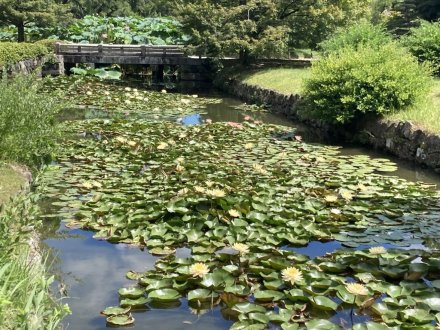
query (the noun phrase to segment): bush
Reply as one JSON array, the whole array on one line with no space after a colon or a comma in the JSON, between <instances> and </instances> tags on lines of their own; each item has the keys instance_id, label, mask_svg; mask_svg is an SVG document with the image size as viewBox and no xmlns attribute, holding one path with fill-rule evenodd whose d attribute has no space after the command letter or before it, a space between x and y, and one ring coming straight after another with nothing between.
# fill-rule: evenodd
<instances>
[{"instance_id":1,"label":"bush","mask_svg":"<svg viewBox=\"0 0 440 330\"><path fill-rule=\"evenodd\" d=\"M440 75L440 22L433 23L422 21L419 27L413 28L411 29L409 34L401 39L403 44L407 47L412 54L417 57L420 62L428 62L433 66L434 72L438 75Z\"/></svg>"},{"instance_id":2,"label":"bush","mask_svg":"<svg viewBox=\"0 0 440 330\"><path fill-rule=\"evenodd\" d=\"M48 54L49 52L46 46L41 44L24 43L6 42L0 42L0 66L9 65L23 60L36 58Z\"/></svg>"},{"instance_id":3,"label":"bush","mask_svg":"<svg viewBox=\"0 0 440 330\"><path fill-rule=\"evenodd\" d=\"M419 65L416 59L404 49L395 43L390 43L374 49L368 46L360 46L357 50L349 47L341 49L336 53L331 54L314 64L312 68L312 75L306 82L306 96L319 116L326 121L335 123L346 123L356 119L359 115L368 113L383 114L403 109L416 103L419 98L427 95L431 83L430 70L426 65Z\"/></svg>"},{"instance_id":4,"label":"bush","mask_svg":"<svg viewBox=\"0 0 440 330\"><path fill-rule=\"evenodd\" d=\"M31 167L37 167L44 162L49 160L54 150L56 139L58 135L54 116L61 109L61 105L52 99L42 95L39 92L40 83L35 81L34 77L23 77L19 76L11 80L3 80L0 84L0 159L19 162L27 165Z\"/></svg>"},{"instance_id":5,"label":"bush","mask_svg":"<svg viewBox=\"0 0 440 330\"><path fill-rule=\"evenodd\" d=\"M351 48L356 49L367 46L376 49L388 43L392 42L392 37L386 32L384 27L380 25L376 25L366 22L362 22L357 24L340 29L329 39L319 44L319 45L325 54L333 53L345 48Z\"/></svg>"}]
</instances>

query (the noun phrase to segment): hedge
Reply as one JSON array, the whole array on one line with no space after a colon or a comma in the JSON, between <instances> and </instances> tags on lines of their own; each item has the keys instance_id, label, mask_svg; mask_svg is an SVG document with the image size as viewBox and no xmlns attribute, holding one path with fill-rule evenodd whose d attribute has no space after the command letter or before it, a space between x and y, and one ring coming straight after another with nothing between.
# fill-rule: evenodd
<instances>
[{"instance_id":1,"label":"hedge","mask_svg":"<svg viewBox=\"0 0 440 330\"><path fill-rule=\"evenodd\" d=\"M42 56L47 55L49 52L48 48L44 44L32 43L26 43L4 42L0 42L0 66L10 65L23 60L36 58Z\"/></svg>"}]
</instances>

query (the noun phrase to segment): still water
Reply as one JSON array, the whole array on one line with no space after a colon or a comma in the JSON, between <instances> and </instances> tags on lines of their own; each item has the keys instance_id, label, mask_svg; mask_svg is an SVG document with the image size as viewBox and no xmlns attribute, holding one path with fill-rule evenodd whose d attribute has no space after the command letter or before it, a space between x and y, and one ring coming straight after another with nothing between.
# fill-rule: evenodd
<instances>
[{"instance_id":1,"label":"still water","mask_svg":"<svg viewBox=\"0 0 440 330\"><path fill-rule=\"evenodd\" d=\"M81 230L70 230L58 221L47 222L46 230L43 234L45 248L49 250L52 262L52 271L57 275L57 282L54 286L54 291L64 291L63 302L68 303L73 313L64 320L64 328L69 329L107 329L105 318L99 314L105 307L118 305L118 288L134 284L124 276L128 270L145 271L153 268L156 258L144 250L123 244L113 244L91 238L94 233ZM134 312L136 322L132 329L161 329L165 330L182 329L227 329L234 323L220 306L205 310L200 306L189 306L186 300L182 299L180 305L170 309L160 307ZM202 113L190 115L177 120L184 125L197 125L209 118L213 121L244 122L246 115L265 122L297 128L297 134L302 136L305 142L317 143L317 137L304 127L268 112L256 113L239 110L233 107L242 103L235 99L223 97L221 103L209 105ZM391 159L399 164L399 170L392 174L411 181L420 181L440 185L440 176L430 171L418 168L408 163ZM341 248L341 243L334 241L332 242L310 242L307 247L290 248L296 252L305 254L313 258ZM64 112L62 119L77 120L101 117L106 117L105 113L84 108L82 111ZM341 149L343 155L368 155L374 157L383 157L385 155L356 147L346 146ZM333 322L350 327L347 322L349 311L344 310L328 317ZM365 322L370 318L365 315L353 317L353 323ZM184 256L188 254L188 249L179 249L178 254Z\"/></svg>"}]
</instances>

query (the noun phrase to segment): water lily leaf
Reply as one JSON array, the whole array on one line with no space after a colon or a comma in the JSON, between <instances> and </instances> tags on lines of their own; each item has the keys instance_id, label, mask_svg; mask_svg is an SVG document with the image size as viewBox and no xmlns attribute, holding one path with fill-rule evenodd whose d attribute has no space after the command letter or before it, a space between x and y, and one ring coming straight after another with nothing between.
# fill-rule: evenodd
<instances>
[{"instance_id":1,"label":"water lily leaf","mask_svg":"<svg viewBox=\"0 0 440 330\"><path fill-rule=\"evenodd\" d=\"M135 320L131 315L116 315L110 316L106 319L108 324L118 326L125 326L133 324L135 321Z\"/></svg>"},{"instance_id":2,"label":"water lily leaf","mask_svg":"<svg viewBox=\"0 0 440 330\"><path fill-rule=\"evenodd\" d=\"M120 305L123 307L139 307L143 306L149 302L151 300L145 297L139 297L141 298L133 299L128 299L130 298L123 299L120 301Z\"/></svg>"},{"instance_id":3,"label":"water lily leaf","mask_svg":"<svg viewBox=\"0 0 440 330\"><path fill-rule=\"evenodd\" d=\"M316 296L310 298L310 301L314 307L318 309L335 311L338 307L338 304L332 300L326 297L322 296Z\"/></svg>"},{"instance_id":4,"label":"water lily leaf","mask_svg":"<svg viewBox=\"0 0 440 330\"><path fill-rule=\"evenodd\" d=\"M212 300L218 298L219 295L216 293L206 289L194 289L196 290L189 291L188 294L188 300L190 301L197 300L201 301L208 300Z\"/></svg>"},{"instance_id":5,"label":"water lily leaf","mask_svg":"<svg viewBox=\"0 0 440 330\"><path fill-rule=\"evenodd\" d=\"M273 301L277 301L283 299L284 295L282 292L271 290L258 290L254 292L254 297L256 301L266 302Z\"/></svg>"},{"instance_id":6,"label":"water lily leaf","mask_svg":"<svg viewBox=\"0 0 440 330\"><path fill-rule=\"evenodd\" d=\"M338 330L342 329L342 328L331 322L327 320L321 319L315 319L317 320L313 320L306 322L306 328L309 330Z\"/></svg>"},{"instance_id":7,"label":"water lily leaf","mask_svg":"<svg viewBox=\"0 0 440 330\"><path fill-rule=\"evenodd\" d=\"M120 288L118 292L121 297L125 298L129 298L134 299L144 296L145 292L143 289L134 287L130 287L128 288Z\"/></svg>"},{"instance_id":8,"label":"water lily leaf","mask_svg":"<svg viewBox=\"0 0 440 330\"><path fill-rule=\"evenodd\" d=\"M163 301L164 302L173 301L177 300L181 298L181 296L177 290L171 289L167 288L169 289L160 289L152 291L148 294L148 298L149 298L153 300Z\"/></svg>"},{"instance_id":9,"label":"water lily leaf","mask_svg":"<svg viewBox=\"0 0 440 330\"><path fill-rule=\"evenodd\" d=\"M129 312L131 308L129 307L127 307L123 308L118 306L114 306L112 307L108 307L101 312L101 314L108 316L125 314L129 313Z\"/></svg>"},{"instance_id":10,"label":"water lily leaf","mask_svg":"<svg viewBox=\"0 0 440 330\"><path fill-rule=\"evenodd\" d=\"M238 303L234 306L233 306L232 310L236 311L240 313L244 313L245 314L253 312L261 313L265 313L267 309L262 306L254 304L247 302L241 302L243 303Z\"/></svg>"},{"instance_id":11,"label":"water lily leaf","mask_svg":"<svg viewBox=\"0 0 440 330\"><path fill-rule=\"evenodd\" d=\"M428 323L434 320L434 316L430 314L426 310L420 309L405 309L407 310L400 311L399 314L402 320L419 324L422 323Z\"/></svg>"}]
</instances>

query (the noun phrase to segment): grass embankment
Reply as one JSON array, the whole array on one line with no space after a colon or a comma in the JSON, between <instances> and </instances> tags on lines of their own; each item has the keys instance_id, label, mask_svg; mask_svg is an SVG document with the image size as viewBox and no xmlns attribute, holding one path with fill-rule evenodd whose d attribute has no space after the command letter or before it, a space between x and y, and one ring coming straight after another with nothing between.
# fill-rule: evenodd
<instances>
[{"instance_id":1,"label":"grass embankment","mask_svg":"<svg viewBox=\"0 0 440 330\"><path fill-rule=\"evenodd\" d=\"M26 183L26 180L23 174L18 171L11 166L4 164L0 164L0 205L6 203L10 198L18 193L23 187Z\"/></svg>"},{"instance_id":2,"label":"grass embankment","mask_svg":"<svg viewBox=\"0 0 440 330\"><path fill-rule=\"evenodd\" d=\"M36 172L42 164L50 159L55 147L55 141L58 134L54 119L55 114L63 106L39 93L39 86L33 77L18 77L10 80L1 80L0 85L0 272L0 329L55 329L65 313L67 308L54 302L50 294L49 288L51 281L45 270L44 263L38 252L37 244L30 244L35 238L37 229L41 226L38 216L37 196L25 191L17 195L17 189L21 187L25 180L23 177L19 178L15 172L5 164L12 163L24 164ZM16 195L13 199L4 204L12 195Z\"/></svg>"},{"instance_id":3,"label":"grass embankment","mask_svg":"<svg viewBox=\"0 0 440 330\"><path fill-rule=\"evenodd\" d=\"M264 88L271 89L286 94L302 94L304 86L304 79L310 76L311 70L307 68L303 69L293 68L269 68L258 71L253 71L249 73L243 73L238 77L244 82L251 85L256 85ZM384 118L392 120L405 120L410 121L428 131L435 133L440 133L440 78L435 78L432 90L429 97L418 105L404 111L388 115Z\"/></svg>"}]
</instances>

